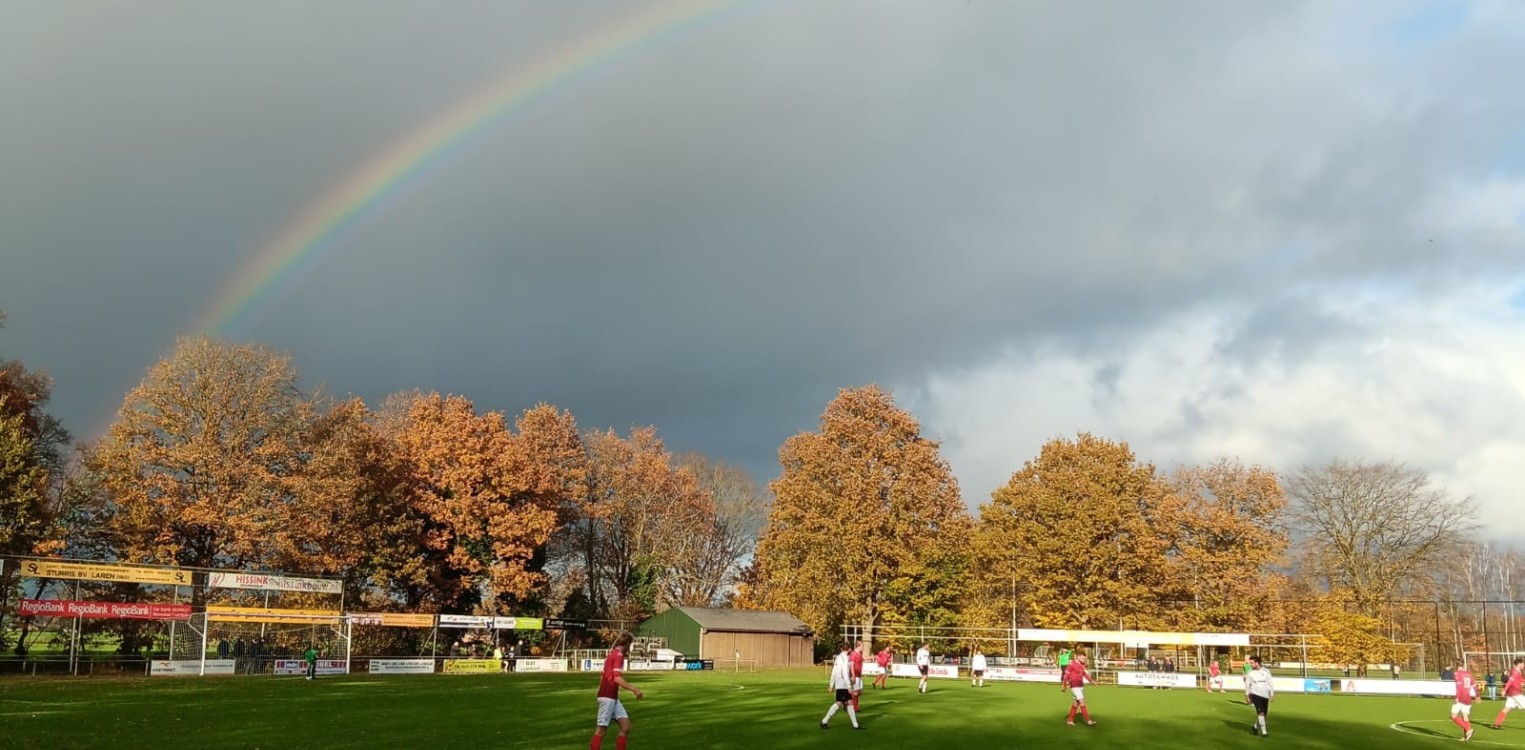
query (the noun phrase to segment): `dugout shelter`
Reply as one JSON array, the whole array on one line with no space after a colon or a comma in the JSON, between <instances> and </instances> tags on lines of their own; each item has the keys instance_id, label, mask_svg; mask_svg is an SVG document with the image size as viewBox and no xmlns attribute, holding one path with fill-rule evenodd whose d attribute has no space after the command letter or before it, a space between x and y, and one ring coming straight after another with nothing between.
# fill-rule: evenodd
<instances>
[{"instance_id":1,"label":"dugout shelter","mask_svg":"<svg viewBox=\"0 0 1525 750\"><path fill-rule=\"evenodd\" d=\"M810 666L814 657L814 634L805 623L785 612L691 607L684 606L671 608L640 623L636 633L642 636L665 637L670 648L690 658L711 659L722 665L735 661L747 666L766 667Z\"/></svg>"}]
</instances>

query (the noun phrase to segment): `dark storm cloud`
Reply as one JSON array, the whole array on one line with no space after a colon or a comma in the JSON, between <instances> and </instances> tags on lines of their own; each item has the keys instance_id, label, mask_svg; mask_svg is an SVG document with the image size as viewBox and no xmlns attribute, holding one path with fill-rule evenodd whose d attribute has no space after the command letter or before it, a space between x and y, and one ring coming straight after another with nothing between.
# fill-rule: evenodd
<instances>
[{"instance_id":1,"label":"dark storm cloud","mask_svg":"<svg viewBox=\"0 0 1525 750\"><path fill-rule=\"evenodd\" d=\"M1525 114L1510 71L1525 69L1519 27L1493 21L1424 21L1424 4L1361 7L1330 4L757 2L655 41L558 87L509 117L363 224L246 335L292 351L310 379L373 399L409 387L466 393L484 407L515 411L543 399L572 409L586 426L656 423L675 448L707 451L768 474L780 439L809 426L839 385L902 383L1046 341L1068 350L1101 351L1180 311L1225 301L1260 309L1227 354L1254 358L1268 341L1292 352L1333 334L1312 310L1280 306L1327 283L1418 277L1442 285L1515 265L1517 236L1431 235L1437 190L1520 168L1494 159ZM12 313L5 352L58 375L58 410L77 431L91 425L202 310L251 252L357 163L494 77L630 10L630 3L450 3L396 7L337 3L164 4L149 12L83 14L37 3L0 32L0 246L5 255L0 301Z\"/></svg>"}]
</instances>

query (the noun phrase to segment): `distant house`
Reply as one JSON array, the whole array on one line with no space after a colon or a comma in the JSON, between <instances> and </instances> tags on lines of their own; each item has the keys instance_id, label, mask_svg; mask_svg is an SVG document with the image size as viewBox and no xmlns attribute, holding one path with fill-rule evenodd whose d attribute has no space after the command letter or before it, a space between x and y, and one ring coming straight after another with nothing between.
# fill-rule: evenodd
<instances>
[{"instance_id":1,"label":"distant house","mask_svg":"<svg viewBox=\"0 0 1525 750\"><path fill-rule=\"evenodd\" d=\"M741 659L744 663L764 667L809 666L814 662L814 635L806 624L785 612L689 607L673 607L641 623L636 630L639 635L666 637L669 647L691 658L715 659L719 668L725 660Z\"/></svg>"}]
</instances>

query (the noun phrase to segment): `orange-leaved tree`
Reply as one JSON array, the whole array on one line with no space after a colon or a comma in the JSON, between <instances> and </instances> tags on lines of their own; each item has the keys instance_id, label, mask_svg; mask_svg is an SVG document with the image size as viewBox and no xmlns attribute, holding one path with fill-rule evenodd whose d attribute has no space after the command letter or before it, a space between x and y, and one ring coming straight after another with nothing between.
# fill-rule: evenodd
<instances>
[{"instance_id":1,"label":"orange-leaved tree","mask_svg":"<svg viewBox=\"0 0 1525 750\"><path fill-rule=\"evenodd\" d=\"M1014 576L1020 607L1027 620L1041 627L1086 628L1148 628L1163 625L1157 591L1170 580L1165 554L1170 540L1163 522L1169 490L1150 464L1140 464L1126 444L1083 433L1074 440L1056 439L1049 442L981 507L975 547L978 552L976 570L994 578L989 588L997 591Z\"/></svg>"},{"instance_id":2,"label":"orange-leaved tree","mask_svg":"<svg viewBox=\"0 0 1525 750\"><path fill-rule=\"evenodd\" d=\"M421 525L419 556L425 564L412 570L405 586L412 605L467 611L482 605L493 611L538 594L546 574L536 569L535 559L579 496L582 473L576 426L570 415L541 404L519 419L520 435L512 433L500 413L477 414L472 403L463 397L431 393L393 398L383 412L382 428L404 468L406 491Z\"/></svg>"},{"instance_id":3,"label":"orange-leaved tree","mask_svg":"<svg viewBox=\"0 0 1525 750\"><path fill-rule=\"evenodd\" d=\"M950 607L943 597L957 595L957 585L942 586L942 578L960 574L964 564L958 559L966 544L971 523L956 482L935 441L925 438L915 417L895 406L891 394L875 386L842 390L821 415L819 430L791 436L780 449L781 474L771 485L775 500L756 552L755 573L748 582L746 601L791 612L829 639L839 625L852 624L871 628L886 623L921 623L944 616Z\"/></svg>"},{"instance_id":4,"label":"orange-leaved tree","mask_svg":"<svg viewBox=\"0 0 1525 750\"><path fill-rule=\"evenodd\" d=\"M323 412L315 398L303 393L289 357L258 346L232 344L205 338L180 339L171 354L154 366L139 386L130 391L107 435L87 452L85 462L117 555L126 560L210 567L275 569L313 574L338 573L357 560L363 546L363 514L352 513L346 498L329 495L334 486L318 473L335 465L321 459L331 448L311 431Z\"/></svg>"},{"instance_id":5,"label":"orange-leaved tree","mask_svg":"<svg viewBox=\"0 0 1525 750\"><path fill-rule=\"evenodd\" d=\"M1274 473L1261 467L1247 467L1237 461L1222 459L1203 466L1178 468L1170 478L1172 492L1166 517L1172 541L1171 556L1173 561L1171 593L1182 616L1181 626L1187 629L1250 631L1261 625L1261 614L1273 592L1273 566L1282 561L1289 543L1286 498Z\"/></svg>"}]
</instances>

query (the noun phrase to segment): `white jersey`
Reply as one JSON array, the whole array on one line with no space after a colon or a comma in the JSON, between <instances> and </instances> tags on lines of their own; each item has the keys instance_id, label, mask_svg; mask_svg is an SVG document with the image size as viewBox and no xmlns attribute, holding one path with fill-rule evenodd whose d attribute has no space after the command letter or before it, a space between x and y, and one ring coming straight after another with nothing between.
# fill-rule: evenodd
<instances>
[{"instance_id":1,"label":"white jersey","mask_svg":"<svg viewBox=\"0 0 1525 750\"><path fill-rule=\"evenodd\" d=\"M985 654L977 654L973 656L972 663L972 670L979 671L985 671L987 667Z\"/></svg>"},{"instance_id":2,"label":"white jersey","mask_svg":"<svg viewBox=\"0 0 1525 750\"><path fill-rule=\"evenodd\" d=\"M853 686L853 680L850 662L847 653L839 653L834 662L830 677L830 685L831 689L851 690Z\"/></svg>"},{"instance_id":3,"label":"white jersey","mask_svg":"<svg viewBox=\"0 0 1525 750\"><path fill-rule=\"evenodd\" d=\"M1269 699L1274 697L1273 675L1268 670L1262 667L1258 669L1252 669L1245 677L1245 687L1247 695L1257 696Z\"/></svg>"},{"instance_id":4,"label":"white jersey","mask_svg":"<svg viewBox=\"0 0 1525 750\"><path fill-rule=\"evenodd\" d=\"M930 665L930 653L927 648L923 647L916 652L915 660L917 665L922 667Z\"/></svg>"}]
</instances>

